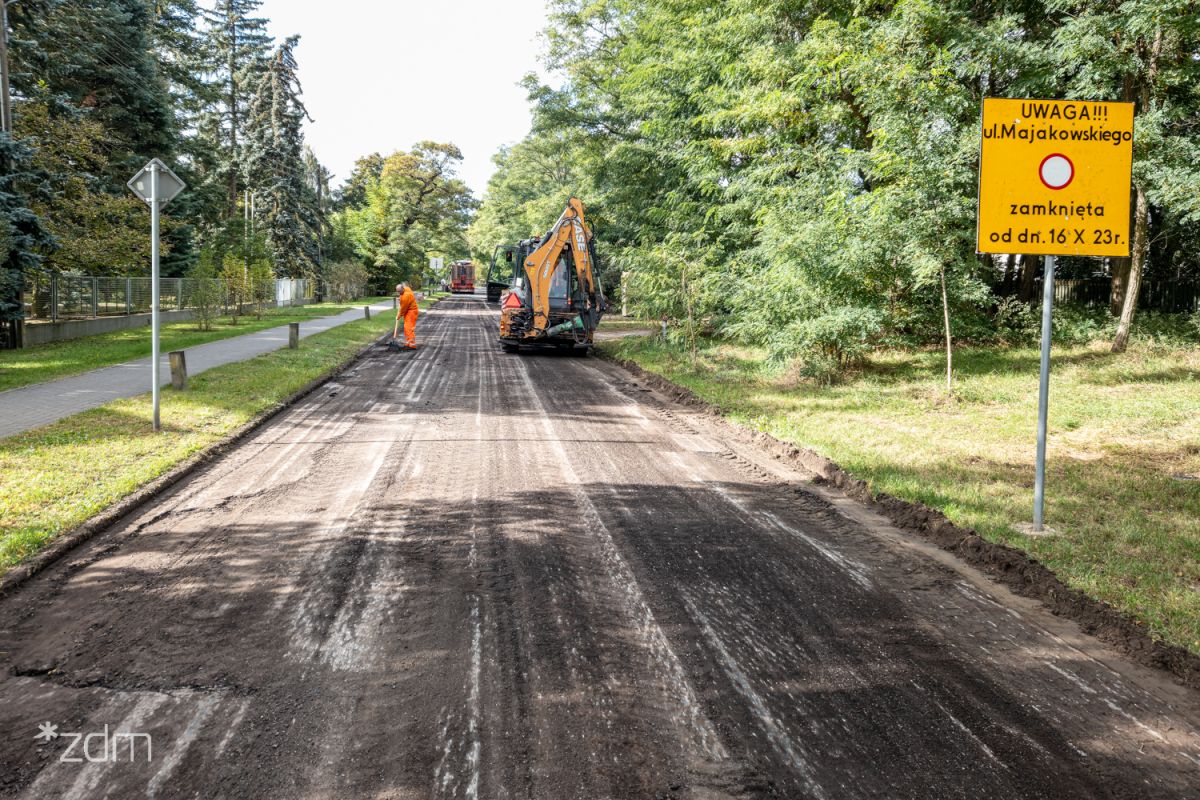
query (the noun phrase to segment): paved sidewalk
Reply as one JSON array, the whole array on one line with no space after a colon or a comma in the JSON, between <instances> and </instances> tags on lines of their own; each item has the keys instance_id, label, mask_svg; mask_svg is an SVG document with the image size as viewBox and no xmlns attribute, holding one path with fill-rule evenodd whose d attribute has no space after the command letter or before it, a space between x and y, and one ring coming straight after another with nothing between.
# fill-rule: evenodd
<instances>
[{"instance_id":1,"label":"paved sidewalk","mask_svg":"<svg viewBox=\"0 0 1200 800\"><path fill-rule=\"evenodd\" d=\"M147 357L69 377L0 392L0 438L14 435L102 405L116 399L131 397L148 392L151 387L151 358ZM245 360L287 346L289 325L285 325L186 349L188 375L194 376L214 367ZM304 338L363 317L362 306L336 315L300 323L300 337ZM170 372L166 352L161 354L161 384L170 384ZM373 314L393 311L391 300L370 306Z\"/></svg>"}]
</instances>

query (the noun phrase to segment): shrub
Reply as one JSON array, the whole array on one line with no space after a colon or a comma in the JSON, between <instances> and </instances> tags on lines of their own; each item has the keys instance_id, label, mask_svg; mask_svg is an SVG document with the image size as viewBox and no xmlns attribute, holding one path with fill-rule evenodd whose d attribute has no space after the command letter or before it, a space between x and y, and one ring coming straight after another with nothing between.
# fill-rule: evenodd
<instances>
[{"instance_id":1,"label":"shrub","mask_svg":"<svg viewBox=\"0 0 1200 800\"><path fill-rule=\"evenodd\" d=\"M188 276L191 280L191 289L188 301L193 311L194 317L201 331L209 331L220 312L222 297L222 292L215 265L215 253L206 247L200 254L198 261L189 272Z\"/></svg>"},{"instance_id":2,"label":"shrub","mask_svg":"<svg viewBox=\"0 0 1200 800\"><path fill-rule=\"evenodd\" d=\"M345 302L353 299L362 296L368 279L367 271L360 262L350 259L344 259L330 264L327 269L328 286L330 299L336 302Z\"/></svg>"},{"instance_id":3,"label":"shrub","mask_svg":"<svg viewBox=\"0 0 1200 800\"><path fill-rule=\"evenodd\" d=\"M795 321L771 338L769 344L772 358L779 360L798 358L802 361L801 374L828 385L838 379L851 367L861 363L872 349L883 325L883 315L876 309L845 306L830 309L819 316Z\"/></svg>"},{"instance_id":4,"label":"shrub","mask_svg":"<svg viewBox=\"0 0 1200 800\"><path fill-rule=\"evenodd\" d=\"M249 295L254 305L255 314L257 319L261 319L265 307L275 299L275 281L270 262L265 259L259 259L252 262L248 271Z\"/></svg>"}]
</instances>

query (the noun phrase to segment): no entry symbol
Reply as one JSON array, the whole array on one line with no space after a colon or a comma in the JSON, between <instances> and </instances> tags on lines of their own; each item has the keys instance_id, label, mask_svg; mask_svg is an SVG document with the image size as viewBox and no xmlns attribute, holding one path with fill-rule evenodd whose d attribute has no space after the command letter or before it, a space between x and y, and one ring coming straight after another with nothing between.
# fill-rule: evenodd
<instances>
[{"instance_id":1,"label":"no entry symbol","mask_svg":"<svg viewBox=\"0 0 1200 800\"><path fill-rule=\"evenodd\" d=\"M1063 189L1071 183L1074 177L1074 165L1068 157L1062 154L1054 153L1043 159L1039 167L1039 177L1044 185L1053 190Z\"/></svg>"}]
</instances>

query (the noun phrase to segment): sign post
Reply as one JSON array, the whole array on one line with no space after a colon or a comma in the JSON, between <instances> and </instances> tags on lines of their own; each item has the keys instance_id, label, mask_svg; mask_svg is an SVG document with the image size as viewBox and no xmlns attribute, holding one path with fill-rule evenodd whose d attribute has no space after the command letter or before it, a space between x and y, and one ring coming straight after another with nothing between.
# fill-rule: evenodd
<instances>
[{"instance_id":1,"label":"sign post","mask_svg":"<svg viewBox=\"0 0 1200 800\"><path fill-rule=\"evenodd\" d=\"M161 430L160 417L160 268L160 212L162 207L184 189L185 185L160 159L153 159L129 181L128 186L138 196L150 205L151 215L151 277L152 383L153 429L157 431Z\"/></svg>"},{"instance_id":2,"label":"sign post","mask_svg":"<svg viewBox=\"0 0 1200 800\"><path fill-rule=\"evenodd\" d=\"M1130 197L1134 104L1130 103L988 98L983 101L977 228L977 252L981 254L1023 253L1044 255L1043 298L1034 502L1032 533L1044 533L1044 501L1050 353L1056 255L1125 257L1130 254Z\"/></svg>"}]
</instances>

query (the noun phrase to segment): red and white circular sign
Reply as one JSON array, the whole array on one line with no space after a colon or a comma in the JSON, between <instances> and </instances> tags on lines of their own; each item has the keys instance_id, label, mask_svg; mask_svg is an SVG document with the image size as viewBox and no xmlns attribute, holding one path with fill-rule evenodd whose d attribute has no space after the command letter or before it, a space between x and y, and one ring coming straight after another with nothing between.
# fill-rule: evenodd
<instances>
[{"instance_id":1,"label":"red and white circular sign","mask_svg":"<svg viewBox=\"0 0 1200 800\"><path fill-rule=\"evenodd\" d=\"M1053 190L1063 189L1071 183L1074 177L1074 165L1066 155L1054 153L1043 159L1039 167L1039 177L1044 185Z\"/></svg>"}]
</instances>

